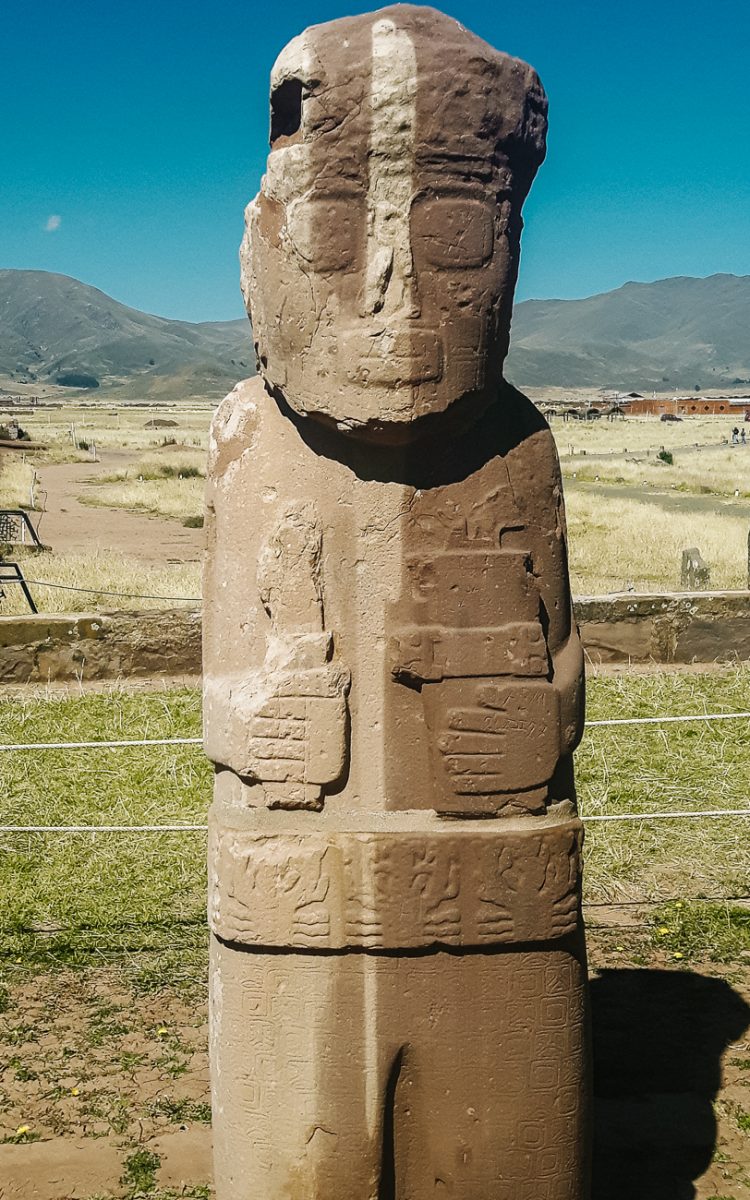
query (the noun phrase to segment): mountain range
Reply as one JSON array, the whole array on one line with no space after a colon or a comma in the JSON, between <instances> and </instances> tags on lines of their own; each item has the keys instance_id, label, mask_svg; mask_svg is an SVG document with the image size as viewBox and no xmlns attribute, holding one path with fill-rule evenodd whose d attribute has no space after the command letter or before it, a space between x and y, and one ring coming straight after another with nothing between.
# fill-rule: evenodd
<instances>
[{"instance_id":1,"label":"mountain range","mask_svg":"<svg viewBox=\"0 0 750 1200\"><path fill-rule=\"evenodd\" d=\"M125 306L99 290L70 277L45 272L0 269L0 380L11 392L14 382L54 383L81 375L124 398L179 399L199 396L221 397L237 380L255 372L255 357L251 330L248 321L190 323L153 316Z\"/></svg>"},{"instance_id":2,"label":"mountain range","mask_svg":"<svg viewBox=\"0 0 750 1200\"><path fill-rule=\"evenodd\" d=\"M750 277L718 273L707 278L675 277L648 283L630 282L615 290L580 300L529 300L515 306L507 374L518 387L601 387L664 391L735 387L750 383Z\"/></svg>"},{"instance_id":3,"label":"mountain range","mask_svg":"<svg viewBox=\"0 0 750 1200\"><path fill-rule=\"evenodd\" d=\"M750 383L750 277L719 274L704 278L677 277L650 283L628 283L616 290L579 300L531 300L518 303L514 311L511 349L505 373L518 387L544 387L681 390L735 387ZM0 386L12 393L14 385L32 383L98 386L127 400L146 396L151 400L222 396L238 379L255 372L251 328L246 320L192 323L152 316L121 304L95 288L66 276L46 272L0 269Z\"/></svg>"}]
</instances>

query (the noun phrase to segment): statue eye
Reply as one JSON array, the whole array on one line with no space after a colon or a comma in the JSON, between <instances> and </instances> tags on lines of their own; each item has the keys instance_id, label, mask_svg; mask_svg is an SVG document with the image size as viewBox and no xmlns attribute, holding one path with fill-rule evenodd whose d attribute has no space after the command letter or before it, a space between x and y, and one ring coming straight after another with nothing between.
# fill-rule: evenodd
<instances>
[{"instance_id":1,"label":"statue eye","mask_svg":"<svg viewBox=\"0 0 750 1200\"><path fill-rule=\"evenodd\" d=\"M291 210L288 220L289 235L298 254L321 272L346 271L356 264L365 233L364 199L358 195L341 196L318 196L302 201Z\"/></svg>"},{"instance_id":2,"label":"statue eye","mask_svg":"<svg viewBox=\"0 0 750 1200\"><path fill-rule=\"evenodd\" d=\"M288 78L272 90L270 101L271 107L271 122L270 141L271 149L281 138L290 139L300 130L302 117L302 102L303 88L302 81L296 78Z\"/></svg>"},{"instance_id":3,"label":"statue eye","mask_svg":"<svg viewBox=\"0 0 750 1200\"><path fill-rule=\"evenodd\" d=\"M441 269L461 269L481 267L491 258L493 250L493 229L491 213L486 204L478 200L454 198L445 198L419 201L413 206L411 218L412 236L415 251L424 262Z\"/></svg>"}]
</instances>

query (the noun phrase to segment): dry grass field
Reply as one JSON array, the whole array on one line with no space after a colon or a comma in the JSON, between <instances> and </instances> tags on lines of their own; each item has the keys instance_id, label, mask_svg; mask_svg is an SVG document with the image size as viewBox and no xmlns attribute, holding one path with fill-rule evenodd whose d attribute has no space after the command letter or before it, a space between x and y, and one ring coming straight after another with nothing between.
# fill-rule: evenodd
<instances>
[{"instance_id":1,"label":"dry grass field","mask_svg":"<svg viewBox=\"0 0 750 1200\"><path fill-rule=\"evenodd\" d=\"M697 513L678 509L667 500L661 503L630 497L608 496L606 487L586 488L568 485L565 492L569 540L571 581L574 595L596 595L629 590L640 593L679 590L681 554L683 549L697 545L711 569L711 586L720 589L737 589L747 587L747 542L750 525L750 504L746 516L724 514L709 507Z\"/></svg>"},{"instance_id":2,"label":"dry grass field","mask_svg":"<svg viewBox=\"0 0 750 1200\"><path fill-rule=\"evenodd\" d=\"M64 457L69 460L76 454L71 429L78 443L82 441L99 449L120 449L136 453L160 446L169 438L195 446L206 446L208 427L214 405L208 402L193 405L136 407L132 406L113 407L109 404L92 402L84 406L76 405L25 412L17 418L33 440L45 443L48 447L47 454L57 461ZM150 421L163 423L149 428ZM89 451L82 450L83 457L89 457Z\"/></svg>"},{"instance_id":3,"label":"dry grass field","mask_svg":"<svg viewBox=\"0 0 750 1200\"><path fill-rule=\"evenodd\" d=\"M88 504L148 512L185 521L202 517L205 470L205 450L172 444L161 447L139 458L88 488L82 499Z\"/></svg>"},{"instance_id":4,"label":"dry grass field","mask_svg":"<svg viewBox=\"0 0 750 1200\"><path fill-rule=\"evenodd\" d=\"M187 608L198 606L201 590L201 567L197 562L155 564L124 556L116 551L99 551L92 553L37 554L31 551L14 550L14 560L20 563L40 612L54 613L69 612L97 612L124 609L157 609L168 607L172 602L184 600ZM21 596L9 593L0 606L0 616L28 612Z\"/></svg>"},{"instance_id":5,"label":"dry grass field","mask_svg":"<svg viewBox=\"0 0 750 1200\"><path fill-rule=\"evenodd\" d=\"M564 420L560 417L552 417L549 422L557 442L561 459L572 455L609 454L645 454L649 449L653 454L661 447L671 450L683 449L697 445L715 445L730 441L732 428L743 423L741 413L724 416L690 417L678 422L663 422L656 416L634 416L610 420L603 418L593 421Z\"/></svg>"},{"instance_id":6,"label":"dry grass field","mask_svg":"<svg viewBox=\"0 0 750 1200\"><path fill-rule=\"evenodd\" d=\"M199 540L180 548L173 532L180 526L199 526L202 514L204 458L212 404L179 408L118 408L93 404L21 414L21 422L32 438L44 441L48 449L24 455L0 451L0 505L29 506L33 488L35 520L41 520L41 537L50 541L52 552L30 562L26 551L18 551L30 579L90 589L89 594L50 588L38 592L38 604L47 611L140 606L140 596L197 597L200 589ZM728 446L733 418L697 417L666 424L651 416L620 420L588 422L552 420L565 476L573 587L576 595L677 589L681 550L697 545L711 568L711 584L719 588L744 588L747 577L747 532L750 525L750 446ZM66 537L65 516L82 505L91 510L91 529L108 531L93 539L90 550ZM0 605L2 613L23 612L22 599L11 589ZM59 491L59 468L69 466L65 492ZM663 446L674 458L670 465L656 457Z\"/></svg>"},{"instance_id":7,"label":"dry grass field","mask_svg":"<svg viewBox=\"0 0 750 1200\"><path fill-rule=\"evenodd\" d=\"M673 461L665 461L652 452L649 456L628 454L603 460L566 460L564 466L568 479L573 475L580 481L623 484L703 495L750 497L750 443L744 446L668 451Z\"/></svg>"},{"instance_id":8,"label":"dry grass field","mask_svg":"<svg viewBox=\"0 0 750 1200\"><path fill-rule=\"evenodd\" d=\"M15 452L0 459L0 506L6 508L30 508L35 471L30 461Z\"/></svg>"}]
</instances>

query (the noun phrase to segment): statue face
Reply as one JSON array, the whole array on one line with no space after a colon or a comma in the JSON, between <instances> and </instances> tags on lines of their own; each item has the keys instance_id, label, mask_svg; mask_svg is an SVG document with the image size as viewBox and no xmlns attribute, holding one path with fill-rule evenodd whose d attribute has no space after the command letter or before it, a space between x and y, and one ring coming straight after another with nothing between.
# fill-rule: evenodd
<instances>
[{"instance_id":1,"label":"statue face","mask_svg":"<svg viewBox=\"0 0 750 1200\"><path fill-rule=\"evenodd\" d=\"M543 152L546 104L532 69L497 52L435 10L401 5L370 15L336 21L307 31L284 49L272 72L271 151L259 196L249 205L242 252L243 280L263 375L298 412L334 422L340 429L394 441L409 436L421 417L442 412L464 397L484 397L498 383L508 345L511 304L518 263L522 200Z\"/></svg>"}]
</instances>

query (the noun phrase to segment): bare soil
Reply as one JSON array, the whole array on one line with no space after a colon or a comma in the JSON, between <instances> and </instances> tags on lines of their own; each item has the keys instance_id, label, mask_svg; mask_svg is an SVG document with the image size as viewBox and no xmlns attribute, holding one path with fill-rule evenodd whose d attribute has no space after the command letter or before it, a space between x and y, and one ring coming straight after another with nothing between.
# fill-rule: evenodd
<instances>
[{"instance_id":1,"label":"bare soil","mask_svg":"<svg viewBox=\"0 0 750 1200\"><path fill-rule=\"evenodd\" d=\"M93 553L97 551L117 551L126 556L154 563L199 561L203 547L203 530L184 527L180 521L161 516L84 504L80 498L90 483L136 461L137 456L121 451L103 451L96 462L48 464L39 468L37 494L43 502L45 510L37 520L40 539L56 552Z\"/></svg>"},{"instance_id":2,"label":"bare soil","mask_svg":"<svg viewBox=\"0 0 750 1200\"><path fill-rule=\"evenodd\" d=\"M0 1197L4 1200L74 1200L135 1194L127 1181L127 1163L139 1149L156 1155L155 1196L205 1196L211 1180L208 1073L205 1004L178 987L148 993L125 973L109 967L32 976L20 966L8 976L6 1010L0 1018L0 1156ZM750 1189L750 961L729 967L707 962L679 964L643 946L637 912L616 923L615 910L598 909L588 931L591 963L596 1109L593 1200L748 1200Z\"/></svg>"}]
</instances>

